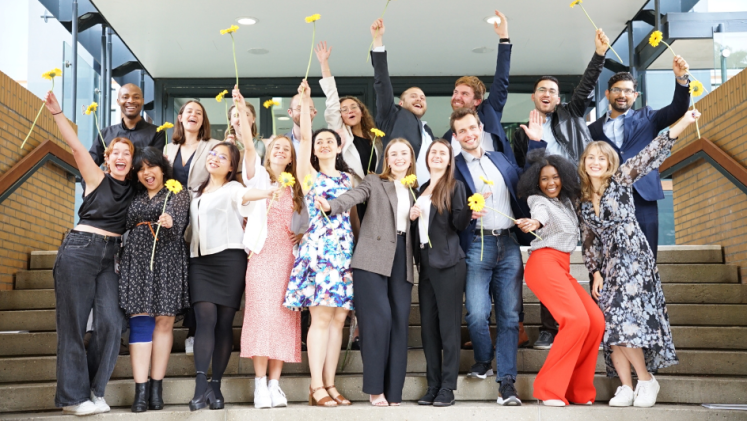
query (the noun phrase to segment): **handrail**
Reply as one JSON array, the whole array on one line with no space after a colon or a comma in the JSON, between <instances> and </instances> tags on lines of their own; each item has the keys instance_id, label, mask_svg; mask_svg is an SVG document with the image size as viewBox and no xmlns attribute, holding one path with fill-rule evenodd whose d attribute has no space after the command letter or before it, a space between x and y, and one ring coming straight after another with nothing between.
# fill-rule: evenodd
<instances>
[{"instance_id":1,"label":"handrail","mask_svg":"<svg viewBox=\"0 0 747 421\"><path fill-rule=\"evenodd\" d=\"M45 140L38 146L14 165L10 169L0 176L0 204L7 198L49 160L71 174L76 176L80 176L76 163L72 154L50 140Z\"/></svg>"},{"instance_id":2,"label":"handrail","mask_svg":"<svg viewBox=\"0 0 747 421\"><path fill-rule=\"evenodd\" d=\"M747 193L747 169L738 161L733 158L717 145L705 138L701 138L686 146L666 159L659 169L661 177L669 177L675 172L700 159L703 159L711 164L723 175L744 192Z\"/></svg>"}]
</instances>

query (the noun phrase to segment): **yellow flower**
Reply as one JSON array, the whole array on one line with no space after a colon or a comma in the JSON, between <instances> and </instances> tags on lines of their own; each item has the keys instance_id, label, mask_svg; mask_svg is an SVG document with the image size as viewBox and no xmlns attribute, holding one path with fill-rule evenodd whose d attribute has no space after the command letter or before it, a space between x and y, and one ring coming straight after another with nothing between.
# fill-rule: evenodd
<instances>
[{"instance_id":1,"label":"yellow flower","mask_svg":"<svg viewBox=\"0 0 747 421\"><path fill-rule=\"evenodd\" d=\"M89 115L93 112L97 111L98 104L96 102L92 102L87 108L85 112L86 115Z\"/></svg>"},{"instance_id":2,"label":"yellow flower","mask_svg":"<svg viewBox=\"0 0 747 421\"><path fill-rule=\"evenodd\" d=\"M314 179L311 174L307 174L304 179L303 184L303 186L305 190L309 190L312 188L314 181Z\"/></svg>"},{"instance_id":3,"label":"yellow flower","mask_svg":"<svg viewBox=\"0 0 747 421\"><path fill-rule=\"evenodd\" d=\"M182 191L183 187L181 183L175 179L171 179L167 181L166 180L165 186L171 193L176 194Z\"/></svg>"},{"instance_id":4,"label":"yellow flower","mask_svg":"<svg viewBox=\"0 0 747 421\"><path fill-rule=\"evenodd\" d=\"M414 186L417 181L417 176L413 174L409 174L411 175L406 176L401 179L401 183L405 186L411 188Z\"/></svg>"},{"instance_id":5,"label":"yellow flower","mask_svg":"<svg viewBox=\"0 0 747 421\"><path fill-rule=\"evenodd\" d=\"M476 193L468 198L468 205L471 210L478 212L482 211L485 205L485 200L483 195L479 193Z\"/></svg>"},{"instance_id":6,"label":"yellow flower","mask_svg":"<svg viewBox=\"0 0 747 421\"><path fill-rule=\"evenodd\" d=\"M220 31L221 35L230 34L236 32L239 28L239 27L235 25L232 25L228 28Z\"/></svg>"},{"instance_id":7,"label":"yellow flower","mask_svg":"<svg viewBox=\"0 0 747 421\"><path fill-rule=\"evenodd\" d=\"M305 22L307 23L311 23L316 21L320 19L320 14L313 14L315 15L308 16L305 18Z\"/></svg>"},{"instance_id":8,"label":"yellow flower","mask_svg":"<svg viewBox=\"0 0 747 421\"><path fill-rule=\"evenodd\" d=\"M579 4L582 3L582 0L574 0L570 5L571 8L575 7L574 6Z\"/></svg>"},{"instance_id":9,"label":"yellow flower","mask_svg":"<svg viewBox=\"0 0 747 421\"><path fill-rule=\"evenodd\" d=\"M694 97L697 97L702 95L705 89L704 87L700 81L695 80L690 82L690 86L689 90L690 94Z\"/></svg>"},{"instance_id":10,"label":"yellow flower","mask_svg":"<svg viewBox=\"0 0 747 421\"><path fill-rule=\"evenodd\" d=\"M382 131L378 129L374 128L373 127L370 131L377 137L381 138L385 136L385 133Z\"/></svg>"},{"instance_id":11,"label":"yellow flower","mask_svg":"<svg viewBox=\"0 0 747 421\"><path fill-rule=\"evenodd\" d=\"M495 183L491 180L489 180L483 176L481 176L479 177L482 182L487 185L493 186L494 184Z\"/></svg>"},{"instance_id":12,"label":"yellow flower","mask_svg":"<svg viewBox=\"0 0 747 421\"><path fill-rule=\"evenodd\" d=\"M228 93L227 89L226 91L225 89L224 91L220 93L216 96L216 100L217 102L221 102Z\"/></svg>"},{"instance_id":13,"label":"yellow flower","mask_svg":"<svg viewBox=\"0 0 747 421\"><path fill-rule=\"evenodd\" d=\"M52 70L42 74L42 77L48 80L51 80L55 77L61 76L62 74L62 70L58 68L56 68Z\"/></svg>"},{"instance_id":14,"label":"yellow flower","mask_svg":"<svg viewBox=\"0 0 747 421\"><path fill-rule=\"evenodd\" d=\"M281 105L280 102L279 102L275 100L271 99L266 101L263 103L264 108L269 108L273 106L279 106Z\"/></svg>"},{"instance_id":15,"label":"yellow flower","mask_svg":"<svg viewBox=\"0 0 747 421\"><path fill-rule=\"evenodd\" d=\"M158 132L169 129L174 127L174 125L173 124L169 122L165 122L165 123L157 128L157 132Z\"/></svg>"},{"instance_id":16,"label":"yellow flower","mask_svg":"<svg viewBox=\"0 0 747 421\"><path fill-rule=\"evenodd\" d=\"M295 183L295 178L290 173L286 172L282 172L278 180L284 188L285 187L292 187Z\"/></svg>"},{"instance_id":17,"label":"yellow flower","mask_svg":"<svg viewBox=\"0 0 747 421\"><path fill-rule=\"evenodd\" d=\"M651 35L649 39L649 44L653 47L658 47L659 43L663 40L663 35L661 31L654 31Z\"/></svg>"}]
</instances>

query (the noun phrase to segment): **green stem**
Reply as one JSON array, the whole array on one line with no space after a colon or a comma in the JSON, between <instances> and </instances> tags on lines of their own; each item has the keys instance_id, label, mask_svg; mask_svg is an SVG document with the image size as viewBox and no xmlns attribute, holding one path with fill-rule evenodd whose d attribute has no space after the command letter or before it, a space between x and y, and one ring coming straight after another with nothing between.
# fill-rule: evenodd
<instances>
[{"instance_id":1,"label":"green stem","mask_svg":"<svg viewBox=\"0 0 747 421\"><path fill-rule=\"evenodd\" d=\"M378 138L378 136L375 136L374 140L372 142L371 154L369 158L369 160L364 176L367 174L371 173L370 167L372 160L373 157L375 153L375 143Z\"/></svg>"},{"instance_id":2,"label":"green stem","mask_svg":"<svg viewBox=\"0 0 747 421\"><path fill-rule=\"evenodd\" d=\"M489 209L505 217L511 219L515 224L517 221L517 220L491 207L485 206L485 208ZM542 240L542 238L532 231L530 231L534 236L541 240Z\"/></svg>"},{"instance_id":3,"label":"green stem","mask_svg":"<svg viewBox=\"0 0 747 421\"><path fill-rule=\"evenodd\" d=\"M44 108L45 104L43 103L34 121L30 130L21 146L21 149L23 149L33 130L41 113Z\"/></svg>"},{"instance_id":4,"label":"green stem","mask_svg":"<svg viewBox=\"0 0 747 421\"><path fill-rule=\"evenodd\" d=\"M588 13L585 9L581 4L578 4L584 12L589 20L592 24L594 26L595 30L598 30L598 28L593 21ZM622 65L623 61L613 48L608 42L607 45L610 49L615 55L618 59Z\"/></svg>"},{"instance_id":5,"label":"green stem","mask_svg":"<svg viewBox=\"0 0 747 421\"><path fill-rule=\"evenodd\" d=\"M305 81L308 77L309 72L312 59L314 50L315 34L315 20L313 23L313 29L311 45L311 49L308 63L305 78L304 77Z\"/></svg>"},{"instance_id":6,"label":"green stem","mask_svg":"<svg viewBox=\"0 0 747 421\"><path fill-rule=\"evenodd\" d=\"M699 125L697 120L695 120L696 129L698 137L699 140L701 138L701 134L699 129ZM694 104L694 99L692 95L690 96L691 102L691 104L693 108L693 110L695 109Z\"/></svg>"},{"instance_id":7,"label":"green stem","mask_svg":"<svg viewBox=\"0 0 747 421\"><path fill-rule=\"evenodd\" d=\"M167 155L168 151L168 129L165 129L164 127L164 132L165 142L163 152L164 155Z\"/></svg>"},{"instance_id":8,"label":"green stem","mask_svg":"<svg viewBox=\"0 0 747 421\"><path fill-rule=\"evenodd\" d=\"M676 53L674 51L668 43L662 40L661 42L664 44L673 55L675 57L676 57ZM694 80L700 83L700 82L689 70L685 72ZM707 91L704 86L703 88L706 92L707 94ZM696 123L697 125L697 120Z\"/></svg>"},{"instance_id":9,"label":"green stem","mask_svg":"<svg viewBox=\"0 0 747 421\"><path fill-rule=\"evenodd\" d=\"M417 199L411 186L409 188L412 194L415 203L417 200ZM433 248L429 237L426 232L426 237L428 240L429 247ZM420 219L419 222L420 225L422 223L422 219Z\"/></svg>"},{"instance_id":10,"label":"green stem","mask_svg":"<svg viewBox=\"0 0 747 421\"><path fill-rule=\"evenodd\" d=\"M238 70L237 63L235 47L235 40L233 36L233 33L231 33L233 53L235 67L236 79L236 84L238 87L239 81Z\"/></svg>"},{"instance_id":11,"label":"green stem","mask_svg":"<svg viewBox=\"0 0 747 421\"><path fill-rule=\"evenodd\" d=\"M150 268L151 272L153 271L154 255L155 257L156 246L158 239L158 235L160 230L161 224L159 223L155 234L154 241L151 258L150 264ZM172 191L169 191L166 196L163 207L162 212L162 214L165 213L165 210L169 196L171 192Z\"/></svg>"},{"instance_id":12,"label":"green stem","mask_svg":"<svg viewBox=\"0 0 747 421\"><path fill-rule=\"evenodd\" d=\"M481 262L483 259L484 241L483 222L483 217L480 217L481 225Z\"/></svg>"},{"instance_id":13,"label":"green stem","mask_svg":"<svg viewBox=\"0 0 747 421\"><path fill-rule=\"evenodd\" d=\"M373 47L375 36L370 45L367 52L367 57L366 62L368 62L370 58L370 53ZM386 11L391 0L387 0L387 2L383 11L379 19L382 19ZM375 32L375 34L378 34L378 27Z\"/></svg>"},{"instance_id":14,"label":"green stem","mask_svg":"<svg viewBox=\"0 0 747 421\"><path fill-rule=\"evenodd\" d=\"M100 131L100 128L98 122L97 114L94 111L95 124L100 138L104 147L104 151L106 149L106 145L102 135Z\"/></svg>"},{"instance_id":15,"label":"green stem","mask_svg":"<svg viewBox=\"0 0 747 421\"><path fill-rule=\"evenodd\" d=\"M275 135L276 133L276 121L274 113L274 105L271 105L270 107L272 122L272 134Z\"/></svg>"}]
</instances>

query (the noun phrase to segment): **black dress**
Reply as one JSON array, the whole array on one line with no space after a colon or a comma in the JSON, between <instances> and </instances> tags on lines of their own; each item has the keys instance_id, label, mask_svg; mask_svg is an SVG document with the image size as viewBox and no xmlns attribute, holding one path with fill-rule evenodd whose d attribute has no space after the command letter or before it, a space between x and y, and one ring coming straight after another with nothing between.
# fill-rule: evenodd
<instances>
[{"instance_id":1,"label":"black dress","mask_svg":"<svg viewBox=\"0 0 747 421\"><path fill-rule=\"evenodd\" d=\"M127 215L127 227L129 234L122 255L120 270L119 297L120 305L127 315L146 313L152 316L176 316L189 307L189 290L187 281L188 269L188 256L187 245L183 238L189 217L190 195L186 189L175 195L169 194L165 212L173 218L173 226L167 229L163 227L159 230L152 272L150 268L150 263L154 240L154 233L158 227L157 221L162 213L164 201L169 190L164 187L153 198L149 198L147 191L139 192L131 202Z\"/></svg>"},{"instance_id":2,"label":"black dress","mask_svg":"<svg viewBox=\"0 0 747 421\"><path fill-rule=\"evenodd\" d=\"M371 140L353 135L353 143L360 157L362 167L364 171L364 176L376 171L377 163L375 157L371 158L372 150ZM365 202L357 205L356 208L359 220L362 220L365 214L367 206Z\"/></svg>"}]
</instances>

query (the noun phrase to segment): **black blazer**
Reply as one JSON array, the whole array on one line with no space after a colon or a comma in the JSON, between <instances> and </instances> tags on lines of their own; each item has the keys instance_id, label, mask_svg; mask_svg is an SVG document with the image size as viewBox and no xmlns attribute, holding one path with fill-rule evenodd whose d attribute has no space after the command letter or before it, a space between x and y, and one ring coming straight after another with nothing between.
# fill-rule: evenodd
<instances>
[{"instance_id":1,"label":"black blazer","mask_svg":"<svg viewBox=\"0 0 747 421\"><path fill-rule=\"evenodd\" d=\"M472 210L467 206L465 185L460 181L455 179L455 185L451 195L451 212L444 212L439 214L436 206L431 204L429 218L428 233L432 247L428 249L429 266L439 269L443 269L453 266L466 257L464 252L460 246L460 240L458 232L467 229L472 219ZM419 225L413 225L412 229L415 240L413 244L415 249L413 254L418 265L420 264L420 244L428 241L419 237ZM428 188L430 180L420 188L420 194Z\"/></svg>"}]
</instances>

